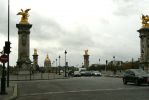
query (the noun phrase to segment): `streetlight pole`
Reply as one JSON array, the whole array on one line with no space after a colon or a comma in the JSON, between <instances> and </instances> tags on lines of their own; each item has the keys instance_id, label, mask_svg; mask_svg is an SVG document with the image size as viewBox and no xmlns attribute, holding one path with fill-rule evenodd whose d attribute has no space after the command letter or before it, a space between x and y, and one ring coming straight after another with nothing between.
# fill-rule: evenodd
<instances>
[{"instance_id":1,"label":"streetlight pole","mask_svg":"<svg viewBox=\"0 0 149 100\"><path fill-rule=\"evenodd\" d=\"M66 57L67 51L65 50L64 54L65 52L65 77L67 77L66 72Z\"/></svg>"},{"instance_id":2,"label":"streetlight pole","mask_svg":"<svg viewBox=\"0 0 149 100\"><path fill-rule=\"evenodd\" d=\"M60 58L61 58L59 54L59 68L58 66L59 70L58 69L59 72L59 76L60 74Z\"/></svg>"},{"instance_id":3,"label":"streetlight pole","mask_svg":"<svg viewBox=\"0 0 149 100\"><path fill-rule=\"evenodd\" d=\"M132 57L132 68L134 68L133 64L134 60Z\"/></svg>"},{"instance_id":4,"label":"streetlight pole","mask_svg":"<svg viewBox=\"0 0 149 100\"><path fill-rule=\"evenodd\" d=\"M57 73L57 57L56 59L56 75Z\"/></svg>"},{"instance_id":5,"label":"streetlight pole","mask_svg":"<svg viewBox=\"0 0 149 100\"><path fill-rule=\"evenodd\" d=\"M8 0L8 42L10 42L9 39L10 26L10 1ZM7 70L7 87L9 87L9 54L8 52L8 57Z\"/></svg>"},{"instance_id":6,"label":"streetlight pole","mask_svg":"<svg viewBox=\"0 0 149 100\"><path fill-rule=\"evenodd\" d=\"M114 61L115 63L115 56L113 56Z\"/></svg>"},{"instance_id":7,"label":"streetlight pole","mask_svg":"<svg viewBox=\"0 0 149 100\"><path fill-rule=\"evenodd\" d=\"M117 70L115 64L115 56L113 56L114 62L113 60L114 70L114 75L115 75Z\"/></svg>"},{"instance_id":8,"label":"streetlight pole","mask_svg":"<svg viewBox=\"0 0 149 100\"><path fill-rule=\"evenodd\" d=\"M105 72L106 72L107 68L108 60L106 60Z\"/></svg>"}]
</instances>

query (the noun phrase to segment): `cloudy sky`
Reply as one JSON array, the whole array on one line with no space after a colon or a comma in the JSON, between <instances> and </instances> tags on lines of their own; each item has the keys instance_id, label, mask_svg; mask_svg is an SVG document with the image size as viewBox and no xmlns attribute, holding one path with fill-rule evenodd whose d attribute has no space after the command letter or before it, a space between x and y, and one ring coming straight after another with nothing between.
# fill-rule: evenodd
<instances>
[{"instance_id":1,"label":"cloudy sky","mask_svg":"<svg viewBox=\"0 0 149 100\"><path fill-rule=\"evenodd\" d=\"M140 56L140 48L139 33L136 31L141 28L141 14L149 14L149 10L148 3L149 5L149 0L10 0L10 40L12 44L11 47L12 47L10 57L10 65L15 65L18 57L18 37L16 25L18 22L19 24L20 16L15 15L20 11L21 7L23 9L31 8L29 21L34 26L31 28L30 41L31 45L30 46L30 57L31 61L34 48L37 48L39 56L39 65L42 66L46 55L48 53L52 63L60 54L61 58L61 64L64 65L64 51L67 50L67 60L69 63L69 65L79 66L83 63L83 58L84 50L87 49L89 50L90 58L90 64L99 63L99 57L100 59L101 63L105 63L106 58L109 61L113 60L113 56L115 56L117 60L128 61L134 58L136 61ZM7 0L0 0L0 13L1 11L0 20L0 50L1 52L5 41L7 41Z\"/></svg>"}]
</instances>

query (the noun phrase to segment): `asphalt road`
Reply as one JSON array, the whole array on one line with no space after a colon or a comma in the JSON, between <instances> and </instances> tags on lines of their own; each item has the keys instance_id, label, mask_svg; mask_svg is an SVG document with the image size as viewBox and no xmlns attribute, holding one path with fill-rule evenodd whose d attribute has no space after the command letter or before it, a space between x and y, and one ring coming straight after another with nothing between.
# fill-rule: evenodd
<instances>
[{"instance_id":1,"label":"asphalt road","mask_svg":"<svg viewBox=\"0 0 149 100\"><path fill-rule=\"evenodd\" d=\"M148 85L136 86L132 84L124 85L123 86L122 80L121 78L117 78L99 77L77 77L79 78L61 79L45 81L35 81L19 82L18 85L18 89L19 95L17 99L15 100L149 100L149 87Z\"/></svg>"}]
</instances>

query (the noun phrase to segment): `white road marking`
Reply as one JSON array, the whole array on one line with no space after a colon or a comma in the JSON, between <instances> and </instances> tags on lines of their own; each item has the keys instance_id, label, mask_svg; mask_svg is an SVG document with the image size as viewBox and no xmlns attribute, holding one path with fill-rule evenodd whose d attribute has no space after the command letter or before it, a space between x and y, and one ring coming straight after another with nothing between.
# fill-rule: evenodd
<instances>
[{"instance_id":1,"label":"white road marking","mask_svg":"<svg viewBox=\"0 0 149 100\"><path fill-rule=\"evenodd\" d=\"M25 96L34 96L39 95L52 94L59 94L72 93L86 92L90 92L103 91L113 91L126 90L132 90L145 89L149 89L148 87L138 87L140 88L136 87L134 88L123 88L111 89L113 88L109 89L101 89L87 90L81 90L67 91L53 92L37 93L29 94L20 95L22 96L20 97Z\"/></svg>"}]
</instances>

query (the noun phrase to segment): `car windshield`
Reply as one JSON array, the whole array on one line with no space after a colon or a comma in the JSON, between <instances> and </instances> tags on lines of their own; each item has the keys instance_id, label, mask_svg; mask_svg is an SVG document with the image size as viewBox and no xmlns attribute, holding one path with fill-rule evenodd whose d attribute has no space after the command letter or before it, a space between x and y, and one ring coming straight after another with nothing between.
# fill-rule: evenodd
<instances>
[{"instance_id":1,"label":"car windshield","mask_svg":"<svg viewBox=\"0 0 149 100\"><path fill-rule=\"evenodd\" d=\"M146 72L141 69L134 69L134 72L137 74L148 74Z\"/></svg>"}]
</instances>

